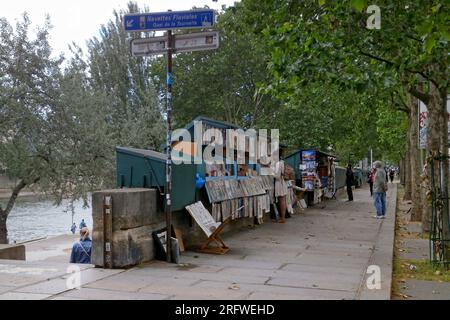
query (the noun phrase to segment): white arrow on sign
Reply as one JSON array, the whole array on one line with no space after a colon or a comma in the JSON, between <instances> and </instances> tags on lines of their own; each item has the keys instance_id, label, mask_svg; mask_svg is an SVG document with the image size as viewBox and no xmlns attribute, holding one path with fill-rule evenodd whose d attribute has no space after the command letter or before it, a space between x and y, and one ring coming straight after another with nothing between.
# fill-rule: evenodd
<instances>
[{"instance_id":1,"label":"white arrow on sign","mask_svg":"<svg viewBox=\"0 0 450 320\"><path fill-rule=\"evenodd\" d=\"M210 31L208 32L204 32L174 35L174 45L173 52L175 53L217 49L219 46L219 31ZM166 35L158 37L135 39L131 40L131 51L132 55L137 56L157 55L166 53L168 48L168 40Z\"/></svg>"},{"instance_id":2,"label":"white arrow on sign","mask_svg":"<svg viewBox=\"0 0 450 320\"><path fill-rule=\"evenodd\" d=\"M129 27L129 28L133 27L134 21L135 20L131 20L127 21L127 27Z\"/></svg>"}]
</instances>

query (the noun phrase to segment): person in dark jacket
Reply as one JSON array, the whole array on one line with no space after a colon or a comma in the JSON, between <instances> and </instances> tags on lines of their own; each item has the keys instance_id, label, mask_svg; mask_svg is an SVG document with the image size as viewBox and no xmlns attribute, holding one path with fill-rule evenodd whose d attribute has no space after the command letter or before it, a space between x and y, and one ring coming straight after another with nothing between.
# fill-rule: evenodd
<instances>
[{"instance_id":1,"label":"person in dark jacket","mask_svg":"<svg viewBox=\"0 0 450 320\"><path fill-rule=\"evenodd\" d=\"M81 235L80 241L74 244L72 250L70 259L70 263L87 264L91 264L91 258L92 242L89 236L89 231L87 227L85 227L80 230L80 237Z\"/></svg>"},{"instance_id":2,"label":"person in dark jacket","mask_svg":"<svg viewBox=\"0 0 450 320\"><path fill-rule=\"evenodd\" d=\"M353 173L351 164L348 164L346 172L346 184L348 197L348 201L353 201L353 195L352 188L354 181L354 173Z\"/></svg>"},{"instance_id":3,"label":"person in dark jacket","mask_svg":"<svg viewBox=\"0 0 450 320\"><path fill-rule=\"evenodd\" d=\"M392 184L395 176L395 172L393 168L391 168L389 172L390 183L391 182Z\"/></svg>"},{"instance_id":4,"label":"person in dark jacket","mask_svg":"<svg viewBox=\"0 0 450 320\"><path fill-rule=\"evenodd\" d=\"M80 230L86 227L87 227L87 226L83 218L79 226L79 228Z\"/></svg>"},{"instance_id":5,"label":"person in dark jacket","mask_svg":"<svg viewBox=\"0 0 450 320\"><path fill-rule=\"evenodd\" d=\"M367 181L369 184L371 197L373 197L373 191L374 177L376 173L376 169L374 168L372 168L368 173L368 181Z\"/></svg>"}]
</instances>

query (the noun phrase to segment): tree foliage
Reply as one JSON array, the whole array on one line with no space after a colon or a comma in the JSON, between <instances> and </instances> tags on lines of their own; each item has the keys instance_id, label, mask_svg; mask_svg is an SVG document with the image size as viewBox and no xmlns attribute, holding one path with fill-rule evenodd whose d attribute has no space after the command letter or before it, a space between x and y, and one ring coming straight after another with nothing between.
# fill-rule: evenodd
<instances>
[{"instance_id":1,"label":"tree foliage","mask_svg":"<svg viewBox=\"0 0 450 320\"><path fill-rule=\"evenodd\" d=\"M73 58L65 62L63 57L51 58L52 51L48 41L50 26L49 20L37 32L34 39L30 38L29 30L30 22L26 14L14 29L5 19L0 19L0 167L6 169L9 175L16 178L18 182L4 208L0 206L0 243L7 241L6 220L13 207L18 194L26 187L32 187L53 197L58 205L64 197L73 200L82 198L87 205L89 192L104 187L114 186L115 164L115 146L120 145L156 149L163 140L165 128L160 108L158 95L150 80L148 60L131 57L121 18L127 12L140 10L131 2L126 12L114 12L114 19L101 29L100 37L89 40L89 55L85 55L76 45L72 46Z\"/></svg>"},{"instance_id":2,"label":"tree foliage","mask_svg":"<svg viewBox=\"0 0 450 320\"><path fill-rule=\"evenodd\" d=\"M270 80L266 69L266 65L269 57L267 48L260 35L253 34L252 26L247 24L244 7L240 3L236 3L234 7L230 7L220 14L215 28L220 32L220 45L218 50L176 54L173 61L173 72L174 76L173 97L175 125L182 126L191 121L198 115L203 115L237 124L245 127L260 126L273 119L281 103L271 97L262 95L258 88ZM155 84L164 91L166 76L166 62L165 57L161 57L153 63L152 73Z\"/></svg>"}]
</instances>

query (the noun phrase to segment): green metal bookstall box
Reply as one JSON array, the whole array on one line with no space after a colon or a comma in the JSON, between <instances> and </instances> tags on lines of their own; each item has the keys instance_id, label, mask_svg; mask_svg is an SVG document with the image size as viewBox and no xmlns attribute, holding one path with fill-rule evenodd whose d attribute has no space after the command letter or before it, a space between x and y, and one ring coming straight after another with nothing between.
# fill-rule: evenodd
<instances>
[{"instance_id":1,"label":"green metal bookstall box","mask_svg":"<svg viewBox=\"0 0 450 320\"><path fill-rule=\"evenodd\" d=\"M117 187L140 188L156 188L162 192L164 190L166 178L166 163L167 157L165 154L150 150L136 149L132 148L116 147L117 167ZM178 165L172 165L172 210L176 211L185 209L184 207L195 202L195 182L196 166L192 164L182 164Z\"/></svg>"}]
</instances>

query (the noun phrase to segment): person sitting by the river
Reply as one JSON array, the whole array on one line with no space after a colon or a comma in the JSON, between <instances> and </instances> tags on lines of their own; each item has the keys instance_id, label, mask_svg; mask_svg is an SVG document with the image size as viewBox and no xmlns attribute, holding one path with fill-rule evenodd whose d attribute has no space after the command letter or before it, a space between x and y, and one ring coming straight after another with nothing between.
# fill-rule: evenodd
<instances>
[{"instance_id":1,"label":"person sitting by the river","mask_svg":"<svg viewBox=\"0 0 450 320\"><path fill-rule=\"evenodd\" d=\"M83 218L82 220L79 227L80 230L88 226L86 224Z\"/></svg>"},{"instance_id":2,"label":"person sitting by the river","mask_svg":"<svg viewBox=\"0 0 450 320\"><path fill-rule=\"evenodd\" d=\"M87 264L91 263L91 256L92 242L89 236L89 230L86 226L80 230L80 241L74 244L72 250L70 259L70 263Z\"/></svg>"}]
</instances>

